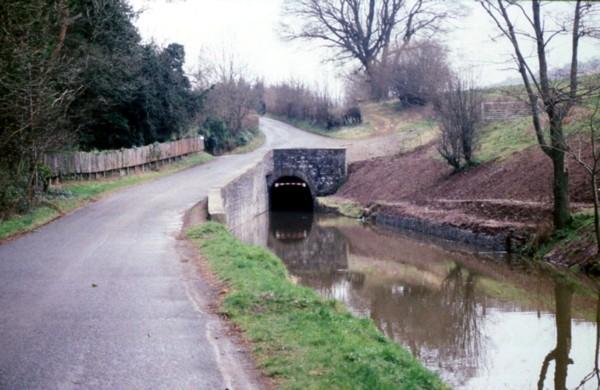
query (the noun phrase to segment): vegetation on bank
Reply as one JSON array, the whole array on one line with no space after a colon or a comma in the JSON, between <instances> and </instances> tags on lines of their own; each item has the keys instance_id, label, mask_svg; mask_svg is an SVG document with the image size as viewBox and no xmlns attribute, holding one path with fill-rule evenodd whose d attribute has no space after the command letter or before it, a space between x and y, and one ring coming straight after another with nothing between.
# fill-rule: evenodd
<instances>
[{"instance_id":1,"label":"vegetation on bank","mask_svg":"<svg viewBox=\"0 0 600 390\"><path fill-rule=\"evenodd\" d=\"M319 207L327 211L332 211L346 217L355 218L359 218L364 215L364 208L357 202L342 198L334 196L329 196L325 197L319 197L318 200Z\"/></svg>"},{"instance_id":2,"label":"vegetation on bank","mask_svg":"<svg viewBox=\"0 0 600 390\"><path fill-rule=\"evenodd\" d=\"M235 154L241 154L253 152L265 144L266 140L265 134L259 129L254 129L256 130L251 131L251 138L248 140L246 140L246 143L233 149L230 153Z\"/></svg>"},{"instance_id":3,"label":"vegetation on bank","mask_svg":"<svg viewBox=\"0 0 600 390\"><path fill-rule=\"evenodd\" d=\"M370 319L355 318L338 302L321 298L314 290L293 283L280 259L264 248L242 244L228 232L224 226L214 223L207 223L188 230L188 237L201 251L211 268L230 287L221 306L222 312L244 331L246 336L252 343L259 365L267 375L273 377L281 388L297 389L312 388L373 389L448 389L436 375L428 371L404 349L381 334Z\"/></svg>"},{"instance_id":4,"label":"vegetation on bank","mask_svg":"<svg viewBox=\"0 0 600 390\"><path fill-rule=\"evenodd\" d=\"M316 128L330 130L343 126L361 124L362 118L360 108L355 105L342 105L328 93L327 89L320 91L313 90L303 83L299 82L284 82L269 87L265 90L264 99L264 111L273 115L302 123L308 124L310 128Z\"/></svg>"},{"instance_id":5,"label":"vegetation on bank","mask_svg":"<svg viewBox=\"0 0 600 390\"><path fill-rule=\"evenodd\" d=\"M38 206L23 214L14 216L0 221L0 240L22 233L30 231L51 221L65 214L85 205L101 196L123 188L142 183L212 160L212 156L206 153L198 153L164 167L158 171L149 171L139 174L107 179L88 181L69 181L57 186L52 187L40 202Z\"/></svg>"},{"instance_id":6,"label":"vegetation on bank","mask_svg":"<svg viewBox=\"0 0 600 390\"><path fill-rule=\"evenodd\" d=\"M366 102L359 105L362 116L362 123L358 124L340 126L330 129L314 124L306 120L299 120L269 113L267 115L276 119L290 124L301 129L323 136L338 139L350 140L363 139L375 136L397 134L402 135L406 141L402 143L409 149L425 144L435 139L438 135L438 125L429 112L429 107L413 107L409 108L403 107L396 101L385 101L381 102Z\"/></svg>"},{"instance_id":7,"label":"vegetation on bank","mask_svg":"<svg viewBox=\"0 0 600 390\"><path fill-rule=\"evenodd\" d=\"M562 263L561 259L569 259L570 268L576 272L582 271L594 275L600 275L600 264L598 260L597 248L595 240L594 225L594 216L590 209L574 214L571 223L565 228L556 230L544 237L538 237L540 244L527 246L523 249L533 254L534 258L545 260L555 263Z\"/></svg>"}]
</instances>

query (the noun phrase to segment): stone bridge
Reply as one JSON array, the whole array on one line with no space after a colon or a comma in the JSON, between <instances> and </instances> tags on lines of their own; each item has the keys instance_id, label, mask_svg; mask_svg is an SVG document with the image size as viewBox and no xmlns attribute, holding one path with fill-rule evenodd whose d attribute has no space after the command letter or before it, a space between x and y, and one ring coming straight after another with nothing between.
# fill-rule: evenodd
<instances>
[{"instance_id":1,"label":"stone bridge","mask_svg":"<svg viewBox=\"0 0 600 390\"><path fill-rule=\"evenodd\" d=\"M269 210L312 210L317 196L322 196L334 194L345 180L347 172L346 161L346 148L320 148L318 149L275 149L267 153L261 162L241 173L238 177L222 187L213 189L209 196L209 213L211 217L224 223L231 227L235 227L245 221Z\"/></svg>"}]
</instances>

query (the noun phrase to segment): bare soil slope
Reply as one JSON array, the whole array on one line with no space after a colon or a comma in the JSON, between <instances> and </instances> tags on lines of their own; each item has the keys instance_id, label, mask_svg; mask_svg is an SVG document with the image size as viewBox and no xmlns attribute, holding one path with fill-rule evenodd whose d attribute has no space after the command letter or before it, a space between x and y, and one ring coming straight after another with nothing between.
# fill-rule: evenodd
<instances>
[{"instance_id":1,"label":"bare soil slope","mask_svg":"<svg viewBox=\"0 0 600 390\"><path fill-rule=\"evenodd\" d=\"M550 161L536 145L513 154L508 158L490 161L455 174L438 156L434 144L430 144L401 155L382 157L354 163L350 166L348 180L338 193L341 197L354 200L366 206L375 203L384 208L386 212L412 216L485 232L514 231L524 234L531 234L551 225L552 167ZM575 209L591 202L586 173L572 161L570 165L571 197Z\"/></svg>"}]
</instances>

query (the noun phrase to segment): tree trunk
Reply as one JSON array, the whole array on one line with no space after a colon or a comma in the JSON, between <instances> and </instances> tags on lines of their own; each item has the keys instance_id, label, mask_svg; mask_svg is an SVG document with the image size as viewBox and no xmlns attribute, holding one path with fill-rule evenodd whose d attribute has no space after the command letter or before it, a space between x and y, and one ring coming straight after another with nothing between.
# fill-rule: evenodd
<instances>
[{"instance_id":1,"label":"tree trunk","mask_svg":"<svg viewBox=\"0 0 600 390\"><path fill-rule=\"evenodd\" d=\"M569 176L567 168L565 164L564 151L560 150L554 150L551 157L553 165L553 190L554 202L553 217L555 229L562 229L568 226L571 221L569 194Z\"/></svg>"},{"instance_id":2,"label":"tree trunk","mask_svg":"<svg viewBox=\"0 0 600 390\"><path fill-rule=\"evenodd\" d=\"M375 101L380 101L383 97L383 93L382 89L381 80L378 73L378 68L376 64L372 62L365 66L365 73L366 73L370 90L370 98Z\"/></svg>"},{"instance_id":3,"label":"tree trunk","mask_svg":"<svg viewBox=\"0 0 600 390\"><path fill-rule=\"evenodd\" d=\"M597 175L595 171L592 174L592 190L594 195L593 199L594 203L594 220L595 232L597 248L597 253L600 254L600 219L599 212L600 202L598 194Z\"/></svg>"}]
</instances>

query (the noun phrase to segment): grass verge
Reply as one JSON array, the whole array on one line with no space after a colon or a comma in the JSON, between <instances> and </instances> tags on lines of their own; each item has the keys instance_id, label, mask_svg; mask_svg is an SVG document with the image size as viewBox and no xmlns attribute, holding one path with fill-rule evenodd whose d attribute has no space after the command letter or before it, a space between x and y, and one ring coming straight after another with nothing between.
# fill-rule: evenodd
<instances>
[{"instance_id":1,"label":"grass verge","mask_svg":"<svg viewBox=\"0 0 600 390\"><path fill-rule=\"evenodd\" d=\"M447 389L436 375L427 370L405 350L381 334L370 319L355 318L338 302L324 299L311 289L296 285L291 281L281 260L263 248L243 244L230 234L224 226L214 223L207 223L188 230L188 238L198 247L216 275L230 287L221 305L221 310L240 328L251 342L259 364L266 374L276 379L281 389Z\"/></svg>"},{"instance_id":2,"label":"grass verge","mask_svg":"<svg viewBox=\"0 0 600 390\"><path fill-rule=\"evenodd\" d=\"M352 218L360 218L364 213L364 208L358 203L351 200L333 196L329 196L325 197L317 197L318 205L326 210L331 210L341 215Z\"/></svg>"},{"instance_id":3,"label":"grass verge","mask_svg":"<svg viewBox=\"0 0 600 390\"><path fill-rule=\"evenodd\" d=\"M207 153L198 153L164 167L158 171L148 171L142 174L91 181L74 181L66 182L57 187L53 187L41 202L40 206L33 208L29 212L0 221L0 241L12 236L30 231L47 223L67 213L83 206L103 195L110 193L119 189L156 179L208 161L213 157Z\"/></svg>"}]
</instances>

